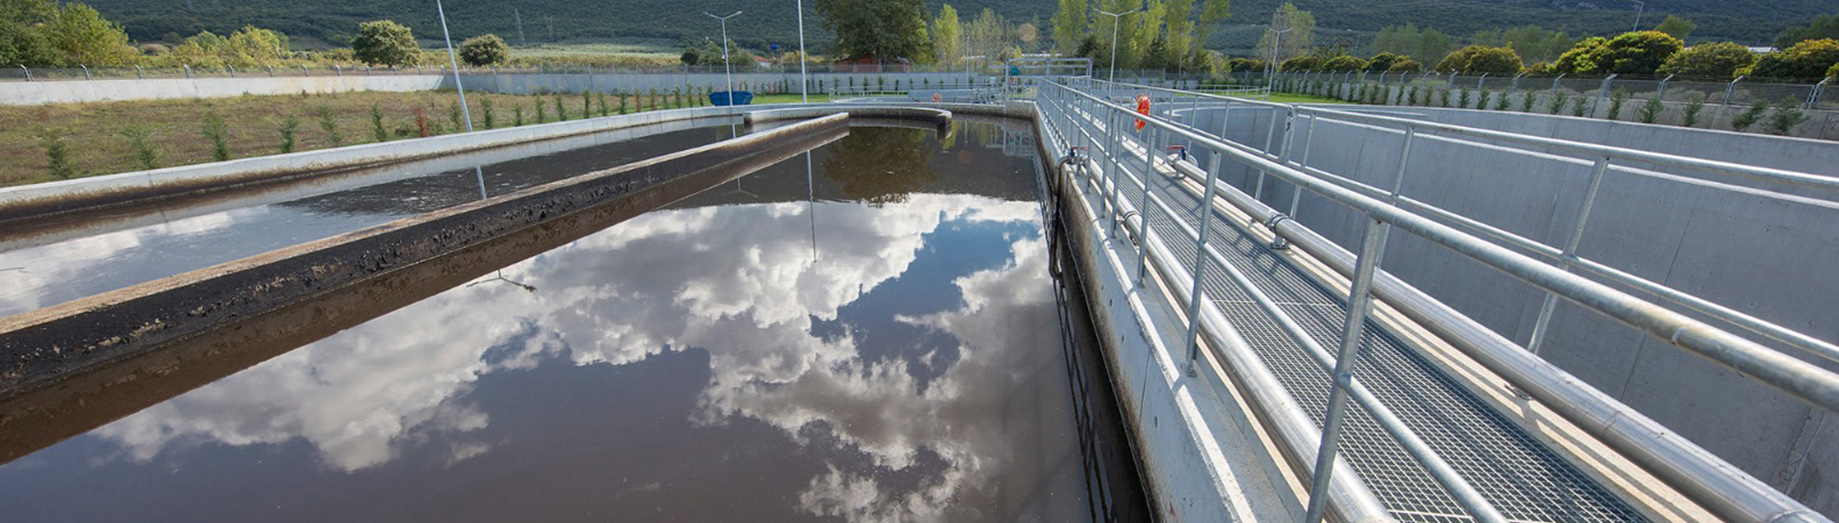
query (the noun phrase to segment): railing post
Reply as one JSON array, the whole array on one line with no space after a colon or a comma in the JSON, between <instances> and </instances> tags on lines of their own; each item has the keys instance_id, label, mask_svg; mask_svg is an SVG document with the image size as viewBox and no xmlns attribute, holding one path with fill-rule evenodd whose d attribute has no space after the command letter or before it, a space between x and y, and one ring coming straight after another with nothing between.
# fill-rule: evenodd
<instances>
[{"instance_id":1,"label":"railing post","mask_svg":"<svg viewBox=\"0 0 1839 523\"><path fill-rule=\"evenodd\" d=\"M18 65L22 70L25 77L25 80L29 82L33 81L33 78L31 74L29 69L23 64Z\"/></svg>"},{"instance_id":2,"label":"railing post","mask_svg":"<svg viewBox=\"0 0 1839 523\"><path fill-rule=\"evenodd\" d=\"M91 80L91 74L87 66L83 64L79 64L79 67L84 71L85 80Z\"/></svg>"},{"instance_id":3,"label":"railing post","mask_svg":"<svg viewBox=\"0 0 1839 523\"><path fill-rule=\"evenodd\" d=\"M1352 381L1372 299L1370 291L1374 273L1378 270L1391 224L1374 219L1369 216L1354 271L1348 304L1348 314L1333 374L1325 421L1317 454L1304 523L1318 523L1322 521L1327 507L1327 491L1339 445L1340 433L1344 424L1348 390Z\"/></svg>"},{"instance_id":4,"label":"railing post","mask_svg":"<svg viewBox=\"0 0 1839 523\"><path fill-rule=\"evenodd\" d=\"M1610 161L1608 156L1598 158L1594 165L1588 188L1578 211L1575 224L1559 258L1559 262L1568 272L1573 267L1576 251L1579 246ZM1557 294L1547 291L1532 333L1527 345L1529 351L1537 355L1545 339L1551 317L1555 309Z\"/></svg>"},{"instance_id":5,"label":"railing post","mask_svg":"<svg viewBox=\"0 0 1839 523\"><path fill-rule=\"evenodd\" d=\"M1407 170L1408 162L1416 132L1415 125L1407 124L1399 164L1394 180L1393 186L1388 196L1388 203L1396 204L1402 192L1402 188Z\"/></svg>"},{"instance_id":6,"label":"railing post","mask_svg":"<svg viewBox=\"0 0 1839 523\"><path fill-rule=\"evenodd\" d=\"M1189 377L1197 377L1199 309L1203 297L1202 288L1206 266L1209 260L1206 250L1209 239L1210 223L1214 213L1212 207L1216 191L1216 182L1221 163L1216 152L1214 161L1208 170L1203 197L1199 205L1200 220L1195 253L1192 287L1190 291L1186 316L1188 323L1186 336L1188 352L1187 372Z\"/></svg>"},{"instance_id":7,"label":"railing post","mask_svg":"<svg viewBox=\"0 0 1839 523\"><path fill-rule=\"evenodd\" d=\"M1152 125L1146 129L1144 146L1144 170L1141 176L1142 184L1142 199L1137 209L1140 224L1137 245L1138 268L1136 280L1140 285L1146 275L1148 239L1150 229L1151 193L1153 189L1153 176L1157 175L1155 168L1155 161L1158 155L1155 146L1160 129Z\"/></svg>"},{"instance_id":8,"label":"railing post","mask_svg":"<svg viewBox=\"0 0 1839 523\"><path fill-rule=\"evenodd\" d=\"M137 64L133 66L135 67L137 79L144 79L144 73L140 65Z\"/></svg>"},{"instance_id":9,"label":"railing post","mask_svg":"<svg viewBox=\"0 0 1839 523\"><path fill-rule=\"evenodd\" d=\"M1272 138L1275 134L1277 115L1276 107L1272 109L1272 127L1271 134L1267 136L1265 154L1276 157L1283 164L1285 154L1281 153L1287 153L1294 123L1294 108L1288 106L1284 107L1285 115L1285 136L1280 153L1275 153L1271 150ZM1253 196L1255 200L1260 199L1266 180L1267 174L1262 168L1259 172Z\"/></svg>"}]
</instances>

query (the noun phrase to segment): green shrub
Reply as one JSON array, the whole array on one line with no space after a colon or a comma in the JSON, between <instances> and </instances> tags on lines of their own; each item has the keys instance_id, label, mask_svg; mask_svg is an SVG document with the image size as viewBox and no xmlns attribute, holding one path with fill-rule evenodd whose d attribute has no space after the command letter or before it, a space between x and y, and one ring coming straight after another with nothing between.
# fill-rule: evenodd
<instances>
[{"instance_id":1,"label":"green shrub","mask_svg":"<svg viewBox=\"0 0 1839 523\"><path fill-rule=\"evenodd\" d=\"M41 146L47 159L46 169L54 177L60 179L69 179L75 175L75 171L70 161L68 144L64 141L62 132L55 129L45 128L39 130L37 134Z\"/></svg>"},{"instance_id":2,"label":"green shrub","mask_svg":"<svg viewBox=\"0 0 1839 523\"><path fill-rule=\"evenodd\" d=\"M1644 102L1638 109L1637 116L1638 120L1642 123L1652 124L1656 122L1660 114L1664 110L1664 105L1657 93L1654 97Z\"/></svg>"},{"instance_id":3,"label":"green shrub","mask_svg":"<svg viewBox=\"0 0 1839 523\"><path fill-rule=\"evenodd\" d=\"M514 105L513 108L514 115L513 126L517 127L525 125L524 112L522 105Z\"/></svg>"},{"instance_id":4,"label":"green shrub","mask_svg":"<svg viewBox=\"0 0 1839 523\"><path fill-rule=\"evenodd\" d=\"M582 104L583 102L581 113L584 119L591 117L593 113L592 106L592 93L585 89L582 93Z\"/></svg>"},{"instance_id":5,"label":"green shrub","mask_svg":"<svg viewBox=\"0 0 1839 523\"><path fill-rule=\"evenodd\" d=\"M553 103L557 119L557 121L568 121L568 115L565 109L562 94L558 94L553 97Z\"/></svg>"},{"instance_id":6,"label":"green shrub","mask_svg":"<svg viewBox=\"0 0 1839 523\"><path fill-rule=\"evenodd\" d=\"M1503 91L1496 102L1494 109L1498 111L1505 111L1509 109L1511 101L1510 91Z\"/></svg>"},{"instance_id":7,"label":"green shrub","mask_svg":"<svg viewBox=\"0 0 1839 523\"><path fill-rule=\"evenodd\" d=\"M290 115L283 119L279 126L278 131L280 135L279 153L284 154L293 152L296 144L296 134L301 122L297 117Z\"/></svg>"},{"instance_id":8,"label":"green shrub","mask_svg":"<svg viewBox=\"0 0 1839 523\"><path fill-rule=\"evenodd\" d=\"M1409 91L1408 102L1406 105L1415 106L1419 104L1419 88L1416 86L1412 86Z\"/></svg>"},{"instance_id":9,"label":"green shrub","mask_svg":"<svg viewBox=\"0 0 1839 523\"><path fill-rule=\"evenodd\" d=\"M1771 134L1784 136L1789 134L1793 128L1806 121L1809 117L1791 100L1784 100L1775 110L1768 122L1768 132Z\"/></svg>"},{"instance_id":10,"label":"green shrub","mask_svg":"<svg viewBox=\"0 0 1839 523\"><path fill-rule=\"evenodd\" d=\"M370 110L370 114L374 137L376 142L384 142L389 140L389 135L387 129L385 128L383 115L378 104L373 104Z\"/></svg>"},{"instance_id":11,"label":"green shrub","mask_svg":"<svg viewBox=\"0 0 1839 523\"><path fill-rule=\"evenodd\" d=\"M618 114L622 115L629 114L628 99L627 93L618 93L616 96L619 102L618 109Z\"/></svg>"},{"instance_id":12,"label":"green shrub","mask_svg":"<svg viewBox=\"0 0 1839 523\"><path fill-rule=\"evenodd\" d=\"M465 129L465 125L463 111L457 101L449 103L449 120L455 133Z\"/></svg>"},{"instance_id":13,"label":"green shrub","mask_svg":"<svg viewBox=\"0 0 1839 523\"><path fill-rule=\"evenodd\" d=\"M1549 101L1548 110L1549 114L1558 115L1566 106L1566 102L1568 97L1568 93L1561 89L1554 91L1553 96Z\"/></svg>"},{"instance_id":14,"label":"green shrub","mask_svg":"<svg viewBox=\"0 0 1839 523\"><path fill-rule=\"evenodd\" d=\"M1522 102L1518 112L1529 113L1533 112L1533 107L1537 97L1537 91L1530 90L1525 92L1525 95L1521 101Z\"/></svg>"},{"instance_id":15,"label":"green shrub","mask_svg":"<svg viewBox=\"0 0 1839 523\"><path fill-rule=\"evenodd\" d=\"M330 144L335 147L342 145L344 137L339 129L335 115L329 107L322 105L315 108L315 115L321 130L325 133Z\"/></svg>"},{"instance_id":16,"label":"green shrub","mask_svg":"<svg viewBox=\"0 0 1839 523\"><path fill-rule=\"evenodd\" d=\"M130 149L133 153L136 161L143 170L157 169L161 166L158 151L151 142L153 132L147 127L140 124L130 124L122 129L119 134L128 140Z\"/></svg>"},{"instance_id":17,"label":"green shrub","mask_svg":"<svg viewBox=\"0 0 1839 523\"><path fill-rule=\"evenodd\" d=\"M212 144L212 153L214 161L225 161L231 158L227 145L228 135L228 127L224 119L213 110L209 110L206 114L201 130L202 136Z\"/></svg>"},{"instance_id":18,"label":"green shrub","mask_svg":"<svg viewBox=\"0 0 1839 523\"><path fill-rule=\"evenodd\" d=\"M603 117L610 116L610 111L605 92L599 92L597 95L597 111L599 115Z\"/></svg>"},{"instance_id":19,"label":"green shrub","mask_svg":"<svg viewBox=\"0 0 1839 523\"><path fill-rule=\"evenodd\" d=\"M1694 92L1690 97L1687 104L1684 109L1683 114L1682 126L1689 127L1695 127L1699 121L1699 115L1705 105L1707 96L1703 93L1698 93Z\"/></svg>"},{"instance_id":20,"label":"green shrub","mask_svg":"<svg viewBox=\"0 0 1839 523\"><path fill-rule=\"evenodd\" d=\"M1482 89L1479 94L1476 105L1476 109L1487 109L1492 95L1491 91L1486 89Z\"/></svg>"},{"instance_id":21,"label":"green shrub","mask_svg":"<svg viewBox=\"0 0 1839 523\"><path fill-rule=\"evenodd\" d=\"M1765 99L1758 99L1746 110L1733 118L1732 123L1733 129L1740 132L1746 131L1750 127L1760 120L1762 116L1769 108L1769 102Z\"/></svg>"},{"instance_id":22,"label":"green shrub","mask_svg":"<svg viewBox=\"0 0 1839 523\"><path fill-rule=\"evenodd\" d=\"M1460 91L1458 108L1468 108L1470 99L1470 91L1465 89Z\"/></svg>"},{"instance_id":23,"label":"green shrub","mask_svg":"<svg viewBox=\"0 0 1839 523\"><path fill-rule=\"evenodd\" d=\"M1605 119L1612 120L1619 120L1621 109L1629 97L1629 92L1623 88L1617 88L1611 93L1609 109Z\"/></svg>"},{"instance_id":24,"label":"green shrub","mask_svg":"<svg viewBox=\"0 0 1839 523\"><path fill-rule=\"evenodd\" d=\"M1575 117L1584 117L1587 113L1587 105L1588 97L1581 96L1574 99L1571 109L1571 115Z\"/></svg>"},{"instance_id":25,"label":"green shrub","mask_svg":"<svg viewBox=\"0 0 1839 523\"><path fill-rule=\"evenodd\" d=\"M544 123L548 121L547 114L545 106L540 99L533 101L535 119L535 123L540 124Z\"/></svg>"},{"instance_id":26,"label":"green shrub","mask_svg":"<svg viewBox=\"0 0 1839 523\"><path fill-rule=\"evenodd\" d=\"M481 99L482 121L485 129L491 129L495 128L495 117L494 104L491 98L487 97Z\"/></svg>"}]
</instances>

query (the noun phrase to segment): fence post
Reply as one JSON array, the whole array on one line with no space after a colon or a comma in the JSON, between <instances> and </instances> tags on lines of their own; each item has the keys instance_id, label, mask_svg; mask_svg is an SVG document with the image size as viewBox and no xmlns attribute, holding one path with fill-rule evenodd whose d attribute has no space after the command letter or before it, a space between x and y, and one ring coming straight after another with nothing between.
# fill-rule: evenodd
<instances>
[{"instance_id":1,"label":"fence post","mask_svg":"<svg viewBox=\"0 0 1839 523\"><path fill-rule=\"evenodd\" d=\"M1609 96L1609 92L1614 80L1618 75L1613 73L1605 77L1600 85L1598 95L1592 110L1592 114L1595 110L1594 107L1602 107L1603 100ZM1609 115L1612 119L1615 115Z\"/></svg>"},{"instance_id":2,"label":"fence post","mask_svg":"<svg viewBox=\"0 0 1839 523\"><path fill-rule=\"evenodd\" d=\"M1484 73L1478 78L1477 85L1477 92L1485 88L1485 80L1489 73Z\"/></svg>"},{"instance_id":3,"label":"fence post","mask_svg":"<svg viewBox=\"0 0 1839 523\"><path fill-rule=\"evenodd\" d=\"M232 66L226 65L226 69L228 73L231 78L236 78L236 72Z\"/></svg>"},{"instance_id":4,"label":"fence post","mask_svg":"<svg viewBox=\"0 0 1839 523\"><path fill-rule=\"evenodd\" d=\"M272 65L267 65L269 66L265 66L268 74L271 78L275 76L274 69Z\"/></svg>"},{"instance_id":5,"label":"fence post","mask_svg":"<svg viewBox=\"0 0 1839 523\"><path fill-rule=\"evenodd\" d=\"M310 72L307 67L303 64L304 65L300 65L300 68L303 76L309 76L310 78Z\"/></svg>"},{"instance_id":6,"label":"fence post","mask_svg":"<svg viewBox=\"0 0 1839 523\"><path fill-rule=\"evenodd\" d=\"M1391 225L1368 216L1366 220L1366 229L1356 259L1348 303L1348 312L1334 369L1331 375L1330 394L1314 468L1305 522L1316 523L1322 521L1326 511L1328 487L1340 441L1340 434L1344 420L1348 391L1352 381L1365 330L1365 323L1372 302L1370 290L1373 278L1378 269Z\"/></svg>"},{"instance_id":7,"label":"fence post","mask_svg":"<svg viewBox=\"0 0 1839 523\"><path fill-rule=\"evenodd\" d=\"M85 80L92 80L90 72L86 65L80 64L79 63L79 67L83 70L85 76Z\"/></svg>"},{"instance_id":8,"label":"fence post","mask_svg":"<svg viewBox=\"0 0 1839 523\"><path fill-rule=\"evenodd\" d=\"M1513 77L1511 88L1510 86L1510 91L1515 91L1519 90L1520 86L1521 79L1525 76L1526 73L1522 72Z\"/></svg>"},{"instance_id":9,"label":"fence post","mask_svg":"<svg viewBox=\"0 0 1839 523\"><path fill-rule=\"evenodd\" d=\"M1734 91L1738 83L1745 78L1745 76L1739 75L1728 84L1727 89L1722 102L1722 105L1728 106L1732 104L1734 96Z\"/></svg>"},{"instance_id":10,"label":"fence post","mask_svg":"<svg viewBox=\"0 0 1839 523\"><path fill-rule=\"evenodd\" d=\"M1809 110L1813 110L1823 92L1824 87L1833 79L1831 77L1823 79L1812 87L1810 94L1803 108Z\"/></svg>"},{"instance_id":11,"label":"fence post","mask_svg":"<svg viewBox=\"0 0 1839 523\"><path fill-rule=\"evenodd\" d=\"M33 79L29 69L24 64L20 64L19 66L24 74L27 82L33 81Z\"/></svg>"},{"instance_id":12,"label":"fence post","mask_svg":"<svg viewBox=\"0 0 1839 523\"><path fill-rule=\"evenodd\" d=\"M189 64L181 64L185 74L185 77L189 79L193 77L192 70L189 66Z\"/></svg>"},{"instance_id":13,"label":"fence post","mask_svg":"<svg viewBox=\"0 0 1839 523\"><path fill-rule=\"evenodd\" d=\"M141 66L137 64L134 66L136 71L137 79L144 79L144 74Z\"/></svg>"},{"instance_id":14,"label":"fence post","mask_svg":"<svg viewBox=\"0 0 1839 523\"><path fill-rule=\"evenodd\" d=\"M1657 88L1657 91L1655 97L1657 99L1664 100L1664 97L1667 85L1670 80L1676 76L1674 74L1670 74L1661 80Z\"/></svg>"},{"instance_id":15,"label":"fence post","mask_svg":"<svg viewBox=\"0 0 1839 523\"><path fill-rule=\"evenodd\" d=\"M342 77L342 68L339 64L334 64L335 75Z\"/></svg>"}]
</instances>

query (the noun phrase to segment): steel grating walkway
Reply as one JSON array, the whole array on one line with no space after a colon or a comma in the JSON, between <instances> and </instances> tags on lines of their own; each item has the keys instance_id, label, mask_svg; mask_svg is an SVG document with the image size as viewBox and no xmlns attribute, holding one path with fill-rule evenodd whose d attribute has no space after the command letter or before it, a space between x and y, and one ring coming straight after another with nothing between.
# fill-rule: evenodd
<instances>
[{"instance_id":1,"label":"steel grating walkway","mask_svg":"<svg viewBox=\"0 0 1839 523\"><path fill-rule=\"evenodd\" d=\"M1514 521L1553 522L1646 521L1645 517L1499 413L1410 347L1384 325L1368 319L1355 375L1504 515ZM1394 516L1403 521L1440 522L1473 521L1456 502L1362 408L1350 405L1341 448L1343 455ZM1215 208L1210 244L1325 347L1337 347L1346 316L1345 296L1318 283ZM1216 266L1203 276L1204 291L1320 428L1329 395L1329 374ZM1144 212L1152 229L1191 274L1196 244L1173 220L1197 227L1201 199L1170 173L1149 175L1152 191L1177 212L1172 217L1152 202ZM1133 182L1121 184L1120 196L1140 206L1143 192ZM1123 158L1129 175L1138 176L1142 170L1141 157ZM1093 151L1094 164L1107 165L1100 152Z\"/></svg>"}]
</instances>

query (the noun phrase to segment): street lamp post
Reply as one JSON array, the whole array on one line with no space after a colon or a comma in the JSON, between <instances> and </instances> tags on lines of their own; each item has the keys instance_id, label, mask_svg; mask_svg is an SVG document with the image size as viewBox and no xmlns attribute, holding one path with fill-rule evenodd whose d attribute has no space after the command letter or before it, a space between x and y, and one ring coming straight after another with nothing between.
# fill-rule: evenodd
<instances>
[{"instance_id":1,"label":"street lamp post","mask_svg":"<svg viewBox=\"0 0 1839 523\"><path fill-rule=\"evenodd\" d=\"M1276 31L1272 44L1272 51L1269 62L1267 60L1267 97L1274 88L1274 74L1277 70L1278 52L1279 44L1282 34L1295 28L1286 28L1281 30Z\"/></svg>"},{"instance_id":2,"label":"street lamp post","mask_svg":"<svg viewBox=\"0 0 1839 523\"><path fill-rule=\"evenodd\" d=\"M1637 5L1637 15L1635 18L1634 25L1631 31L1639 31L1640 21L1645 6L1645 2L1638 0L1630 0Z\"/></svg>"},{"instance_id":3,"label":"street lamp post","mask_svg":"<svg viewBox=\"0 0 1839 523\"><path fill-rule=\"evenodd\" d=\"M1109 16L1114 18L1112 43L1110 55L1110 68L1108 84L1108 97L1110 92L1115 90L1115 76L1116 52L1118 37L1118 31L1122 16L1134 13L1143 9L1141 7L1120 13L1114 13L1102 10L1097 10L1101 14Z\"/></svg>"},{"instance_id":4,"label":"street lamp post","mask_svg":"<svg viewBox=\"0 0 1839 523\"><path fill-rule=\"evenodd\" d=\"M723 43L723 52L722 56L724 63L728 102L727 105L732 108L735 103L734 99L735 95L732 82L731 73L731 65L729 57L728 44L728 40L726 36L725 24L726 20L742 14L742 11L738 11L726 16L719 16L705 12L706 15L719 20L721 23L721 27Z\"/></svg>"},{"instance_id":5,"label":"street lamp post","mask_svg":"<svg viewBox=\"0 0 1839 523\"><path fill-rule=\"evenodd\" d=\"M803 103L809 103L808 92L808 77L806 69L807 58L806 54L804 36L804 29L802 13L802 0L797 0L797 21L799 33L799 56L801 76L801 95Z\"/></svg>"},{"instance_id":6,"label":"street lamp post","mask_svg":"<svg viewBox=\"0 0 1839 523\"><path fill-rule=\"evenodd\" d=\"M453 47L444 12L444 8L440 0L436 0L437 8L437 13L440 17L443 31L443 36L449 55L457 92L460 100L460 104L467 132L473 132L469 109L466 103L464 91L457 66L457 58Z\"/></svg>"}]
</instances>

